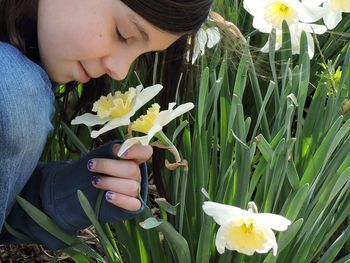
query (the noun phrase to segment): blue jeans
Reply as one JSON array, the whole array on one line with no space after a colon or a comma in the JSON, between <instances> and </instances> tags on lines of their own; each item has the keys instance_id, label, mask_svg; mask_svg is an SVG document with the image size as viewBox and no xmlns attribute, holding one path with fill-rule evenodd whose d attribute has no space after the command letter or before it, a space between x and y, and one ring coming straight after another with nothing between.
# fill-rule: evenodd
<instances>
[{"instance_id":1,"label":"blue jeans","mask_svg":"<svg viewBox=\"0 0 350 263\"><path fill-rule=\"evenodd\" d=\"M10 45L0 42L0 165L0 243L18 243L23 241L11 235L3 226L5 220L12 227L33 239L33 242L42 243L53 249L62 248L66 245L44 230L28 216L15 200L18 194L50 216L61 229L69 233L73 233L91 225L81 206L77 196L77 190L81 189L92 206L96 205L100 191L92 185L91 179L94 174L88 170L86 166L88 161L93 158L115 158L112 151L112 147L115 141L110 142L92 151L78 161L61 161L44 164L38 162L44 147L48 133L53 129L50 120L54 112L54 98L51 88L51 84L46 73L37 65L29 60L16 49ZM121 221L135 216L144 209L143 204L139 211L132 212L119 208L103 200L100 209L99 219L101 223ZM146 165L142 163L140 167L142 179L140 197L146 202L148 189L148 181Z\"/></svg>"},{"instance_id":2,"label":"blue jeans","mask_svg":"<svg viewBox=\"0 0 350 263\"><path fill-rule=\"evenodd\" d=\"M36 167L46 142L48 133L53 129L50 120L54 112L54 96L51 87L51 83L47 75L42 68L32 62L15 48L7 43L0 42L0 149L0 230L14 202L16 196L21 191Z\"/></svg>"}]
</instances>

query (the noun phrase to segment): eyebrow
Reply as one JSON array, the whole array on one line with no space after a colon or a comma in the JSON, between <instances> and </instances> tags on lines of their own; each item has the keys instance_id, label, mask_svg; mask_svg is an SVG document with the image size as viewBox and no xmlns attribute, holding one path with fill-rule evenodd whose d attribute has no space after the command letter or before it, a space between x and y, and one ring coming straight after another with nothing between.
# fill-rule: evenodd
<instances>
[{"instance_id":1,"label":"eyebrow","mask_svg":"<svg viewBox=\"0 0 350 263\"><path fill-rule=\"evenodd\" d=\"M147 42L149 41L149 36L146 31L138 21L134 14L128 14L128 16L130 20L134 25L137 29L142 37L143 40Z\"/></svg>"}]
</instances>

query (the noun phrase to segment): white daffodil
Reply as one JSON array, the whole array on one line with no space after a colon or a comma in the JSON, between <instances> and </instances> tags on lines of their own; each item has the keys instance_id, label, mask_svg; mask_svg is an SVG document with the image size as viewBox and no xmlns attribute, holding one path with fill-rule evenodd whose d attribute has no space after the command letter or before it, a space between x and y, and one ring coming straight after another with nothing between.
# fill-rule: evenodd
<instances>
[{"instance_id":1,"label":"white daffodil","mask_svg":"<svg viewBox=\"0 0 350 263\"><path fill-rule=\"evenodd\" d=\"M200 28L197 33L195 37L194 48L192 59L192 64L195 64L194 63L199 56L201 56L205 54L205 48L211 48L218 44L221 38L220 33L218 28L214 26L215 27L210 27L206 29ZM187 54L187 61L189 61L189 51Z\"/></svg>"},{"instance_id":2,"label":"white daffodil","mask_svg":"<svg viewBox=\"0 0 350 263\"><path fill-rule=\"evenodd\" d=\"M310 59L313 57L314 44L312 38L311 33L322 34L328 29L324 26L315 24L310 24L320 19L323 15L325 11L322 7L315 5L310 5L302 3L296 0L262 0L258 1L250 0L244 0L244 7L253 17L253 27L264 33L270 33L272 29L276 29L276 40L277 42L275 46L277 51L281 47L282 37L282 24L284 20L288 23L291 35L292 47L293 54L299 54L299 47L301 32L305 31L308 41L309 48L308 49ZM267 42L262 49L263 53L268 51L268 43Z\"/></svg>"},{"instance_id":3,"label":"white daffodil","mask_svg":"<svg viewBox=\"0 0 350 263\"><path fill-rule=\"evenodd\" d=\"M326 27L322 26L323 25L311 24L306 24L298 23L300 24L293 25L289 27L291 39L292 54L299 54L300 48L300 38L303 31L305 32L307 39L308 49L308 53L310 60L314 55L314 40L310 32L317 34L322 34L326 31ZM280 29L276 29L276 37L275 50L281 49L282 45L282 30ZM261 51L264 52L268 53L269 51L269 39L266 44L261 48Z\"/></svg>"},{"instance_id":4,"label":"white daffodil","mask_svg":"<svg viewBox=\"0 0 350 263\"><path fill-rule=\"evenodd\" d=\"M162 85L157 84L143 89L142 85L140 85L135 88L129 88L129 90L123 93L117 91L114 95L110 94L106 96L102 96L99 100L94 103L92 111L98 113L96 114L86 113L73 119L71 123L73 125L80 124L84 124L87 126L101 125L106 124L99 130L95 130L91 132L91 137L96 138L101 134L118 127L130 124L130 118L134 115L136 111L158 94L163 87Z\"/></svg>"},{"instance_id":5,"label":"white daffodil","mask_svg":"<svg viewBox=\"0 0 350 263\"><path fill-rule=\"evenodd\" d=\"M139 143L143 145L148 145L151 140L157 133L161 131L163 127L173 120L186 112L190 110L194 107L194 103L186 103L179 106L175 109L173 109L176 103L169 103L168 110L160 111L160 106L156 102L147 110L147 114L141 116L135 121L130 125L130 130L133 131L140 132L147 135L139 137L133 137L126 140L122 145L118 152L118 156L120 156L128 149L133 145Z\"/></svg>"},{"instance_id":6,"label":"white daffodil","mask_svg":"<svg viewBox=\"0 0 350 263\"><path fill-rule=\"evenodd\" d=\"M303 0L303 3L307 3L309 5L319 5L323 3L324 14L323 15L323 20L328 29L334 29L341 20L342 18L342 13L350 13L350 1L348 0Z\"/></svg>"},{"instance_id":7,"label":"white daffodil","mask_svg":"<svg viewBox=\"0 0 350 263\"><path fill-rule=\"evenodd\" d=\"M224 253L225 249L234 250L247 255L251 255L255 252L260 253L267 253L272 247L274 256L277 256L277 244L274 232L271 230L285 231L291 223L289 220L279 215L267 213L257 213L255 204L250 202L248 211L237 207L213 202L204 202L203 209L206 214L213 217L216 223L220 225L216 237L216 248L220 254Z\"/></svg>"}]
</instances>

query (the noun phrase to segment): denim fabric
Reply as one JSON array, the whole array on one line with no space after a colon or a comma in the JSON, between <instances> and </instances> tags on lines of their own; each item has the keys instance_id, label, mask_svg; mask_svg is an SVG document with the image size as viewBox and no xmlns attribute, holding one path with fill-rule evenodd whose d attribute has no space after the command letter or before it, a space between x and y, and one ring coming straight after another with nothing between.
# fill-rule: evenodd
<instances>
[{"instance_id":1,"label":"denim fabric","mask_svg":"<svg viewBox=\"0 0 350 263\"><path fill-rule=\"evenodd\" d=\"M6 43L0 42L0 231L4 222L4 218L8 215L13 204L16 196L22 189L32 174L37 164L43 150L48 134L52 129L50 120L54 112L54 96L51 87L51 83L47 75L42 68L28 59L19 51L14 47Z\"/></svg>"}]
</instances>

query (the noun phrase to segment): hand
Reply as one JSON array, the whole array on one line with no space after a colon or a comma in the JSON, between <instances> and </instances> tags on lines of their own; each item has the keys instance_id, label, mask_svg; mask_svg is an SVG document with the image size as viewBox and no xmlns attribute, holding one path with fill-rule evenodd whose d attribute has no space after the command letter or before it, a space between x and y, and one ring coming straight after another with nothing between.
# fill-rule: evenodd
<instances>
[{"instance_id":1,"label":"hand","mask_svg":"<svg viewBox=\"0 0 350 263\"><path fill-rule=\"evenodd\" d=\"M139 166L142 163L148 160L152 155L153 151L151 146L144 146L140 144L133 146L122 156L116 160L114 159L95 158L88 161L87 167L91 172L98 173L92 177L92 183L94 187L107 191L105 195L107 201L121 208L131 211L138 211L141 207L141 203L138 198L140 190L141 176ZM120 146L118 143L113 146L113 153L116 158Z\"/></svg>"}]
</instances>

